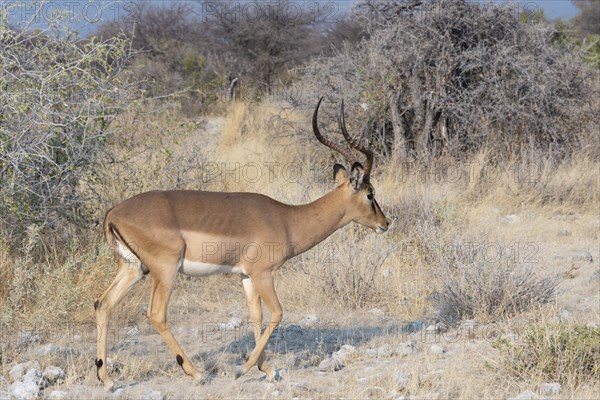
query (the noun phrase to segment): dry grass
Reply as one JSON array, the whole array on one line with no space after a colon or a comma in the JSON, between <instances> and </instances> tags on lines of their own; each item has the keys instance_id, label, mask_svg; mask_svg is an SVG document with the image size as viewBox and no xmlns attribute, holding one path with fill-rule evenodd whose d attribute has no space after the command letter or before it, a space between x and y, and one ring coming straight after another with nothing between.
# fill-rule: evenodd
<instances>
[{"instance_id":1,"label":"dry grass","mask_svg":"<svg viewBox=\"0 0 600 400\"><path fill-rule=\"evenodd\" d=\"M348 226L277 272L276 285L286 314L295 318L314 313L352 327L373 307L381 308L389 317L403 321L435 319L439 308L434 295L436 280L453 279L447 268L452 263L444 247L469 242L514 244L539 243L541 259L535 265L535 279L556 277L554 253L544 253L544 248L586 246L598 239L597 227L582 221L597 210L600 200L598 164L586 156L558 163L548 162L539 154L533 160L540 169L526 172L528 179L515 179L514 171L530 167L531 161L516 161L510 165L495 165L491 154L483 152L466 161L447 160L426 166L393 161L386 165L379 163L373 179L379 203L393 223L385 236L377 236L358 226ZM193 121L182 119L175 109L140 117L126 116L120 121L125 128L122 140L114 144L115 159L105 165L105 180L92 188L99 194L98 219L113 204L136 193L152 189L180 188L260 192L294 205L314 200L333 187L330 168L334 161L329 152L312 139L307 127L305 137L287 132L275 105L232 103L224 118L216 117ZM45 241L33 230L20 256L0 246L0 294L3 326L22 331L29 327L43 328L64 320L93 325L93 303L114 276L114 263L97 227L85 238L75 239L65 248L52 248L44 259L35 256ZM468 398L513 396L528 387L505 371L488 369L485 362L499 357L499 351L483 345L460 354L440 372L435 356L418 354L401 367L391 365L388 372L365 382L360 374L361 357L353 361L357 365L338 394L350 397L382 397L395 390L400 395ZM184 321L208 315L226 319L231 312L246 313L238 277L213 276L200 280L179 277L170 307L170 315ZM143 380L159 369L163 358L122 354L115 356L120 380ZM145 320L139 306L147 302L149 278L137 286L117 310L114 325L141 324ZM484 294L490 275L478 274L475 264L464 263L466 275L458 281L463 299L469 292ZM92 364L83 355L66 365L70 376L92 384L95 377L87 373ZM510 297L520 276L504 271L502 300ZM20 357L17 348L4 345L0 349L3 368ZM557 237L566 224L556 215L580 215L579 222L568 225L572 237ZM469 318L496 319L495 311L483 313L476 310L458 315L457 319ZM512 311L504 316L509 327L511 319L530 318L522 308L509 307ZM595 391L588 386L573 386L567 396L584 397ZM292 386L282 389L282 395L320 397ZM295 122L309 120L308 114L298 112L285 117ZM525 303L544 308L537 293ZM409 382L398 385L397 373L407 374ZM448 167L460 172L457 178L448 175ZM516 215L522 220L513 224L507 216ZM459 305L446 301L446 305L455 311ZM491 180L492 169L503 173ZM395 346L399 338L384 337ZM169 378L179 372L160 371ZM471 306L482 298L470 297ZM479 280L465 279L473 274Z\"/></svg>"},{"instance_id":2,"label":"dry grass","mask_svg":"<svg viewBox=\"0 0 600 400\"><path fill-rule=\"evenodd\" d=\"M600 329L591 327L574 324L546 324L533 325L527 328L518 344L513 344L506 340L500 340L495 345L501 350L503 359L503 367L511 374L522 380L548 381L559 382L572 388L576 388L590 382L597 382L600 377Z\"/></svg>"}]
</instances>

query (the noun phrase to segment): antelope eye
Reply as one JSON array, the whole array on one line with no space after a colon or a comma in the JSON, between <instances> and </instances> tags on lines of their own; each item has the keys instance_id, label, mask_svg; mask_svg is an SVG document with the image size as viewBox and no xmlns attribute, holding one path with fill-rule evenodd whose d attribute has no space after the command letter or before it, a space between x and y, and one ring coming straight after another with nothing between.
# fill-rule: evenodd
<instances>
[{"instance_id":1,"label":"antelope eye","mask_svg":"<svg viewBox=\"0 0 600 400\"><path fill-rule=\"evenodd\" d=\"M367 196L368 200L373 201L374 198L374 194L373 193L369 193Z\"/></svg>"}]
</instances>

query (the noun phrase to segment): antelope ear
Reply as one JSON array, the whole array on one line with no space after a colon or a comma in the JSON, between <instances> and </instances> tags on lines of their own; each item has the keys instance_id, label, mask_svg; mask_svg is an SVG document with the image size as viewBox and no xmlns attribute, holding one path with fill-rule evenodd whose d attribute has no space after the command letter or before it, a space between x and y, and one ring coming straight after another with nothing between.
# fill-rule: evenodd
<instances>
[{"instance_id":1,"label":"antelope ear","mask_svg":"<svg viewBox=\"0 0 600 400\"><path fill-rule=\"evenodd\" d=\"M353 188L357 190L362 182L363 182L364 172L362 164L358 162L355 162L352 167L351 169L350 180L352 184Z\"/></svg>"},{"instance_id":2,"label":"antelope ear","mask_svg":"<svg viewBox=\"0 0 600 400\"><path fill-rule=\"evenodd\" d=\"M349 179L348 173L344 166L340 164L335 164L333 167L334 172L333 177L334 175L334 180L338 186L343 183L347 182Z\"/></svg>"}]
</instances>

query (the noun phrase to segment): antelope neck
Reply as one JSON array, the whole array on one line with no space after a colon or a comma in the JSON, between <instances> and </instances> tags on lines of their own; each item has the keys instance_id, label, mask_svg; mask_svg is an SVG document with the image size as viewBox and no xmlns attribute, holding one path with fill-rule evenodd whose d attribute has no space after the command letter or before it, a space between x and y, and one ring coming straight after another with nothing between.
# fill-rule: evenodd
<instances>
[{"instance_id":1,"label":"antelope neck","mask_svg":"<svg viewBox=\"0 0 600 400\"><path fill-rule=\"evenodd\" d=\"M288 239L297 250L294 254L289 256L294 256L308 250L329 236L334 232L349 223L350 219L347 216L346 201L342 198L345 194L340 186L320 198L308 204L295 206L291 206L289 222L287 226L288 234Z\"/></svg>"}]
</instances>

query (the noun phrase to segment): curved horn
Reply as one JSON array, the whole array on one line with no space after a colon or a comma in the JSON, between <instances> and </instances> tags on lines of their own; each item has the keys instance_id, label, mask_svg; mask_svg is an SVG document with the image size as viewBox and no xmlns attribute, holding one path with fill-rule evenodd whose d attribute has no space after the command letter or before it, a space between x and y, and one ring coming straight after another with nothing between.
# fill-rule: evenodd
<instances>
[{"instance_id":1,"label":"curved horn","mask_svg":"<svg viewBox=\"0 0 600 400\"><path fill-rule=\"evenodd\" d=\"M346 160L350 163L352 163L353 159L351 152L350 152L339 144L333 142L327 139L323 136L319 130L317 121L318 117L318 112L319 108L324 96L322 96L319 100L314 111L312 121L313 131L316 137L322 144L339 153L343 155Z\"/></svg>"},{"instance_id":2,"label":"curved horn","mask_svg":"<svg viewBox=\"0 0 600 400\"><path fill-rule=\"evenodd\" d=\"M350 146L364 154L366 158L364 169L364 176L363 181L367 183L369 182L370 175L373 165L374 160L374 156L373 152L369 149L361 145L358 141L351 137L346 128L345 122L344 107L344 101L342 100L340 109L340 113L338 117L338 122L343 135L346 140L350 145Z\"/></svg>"}]
</instances>

